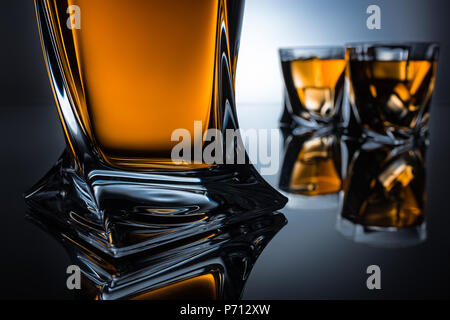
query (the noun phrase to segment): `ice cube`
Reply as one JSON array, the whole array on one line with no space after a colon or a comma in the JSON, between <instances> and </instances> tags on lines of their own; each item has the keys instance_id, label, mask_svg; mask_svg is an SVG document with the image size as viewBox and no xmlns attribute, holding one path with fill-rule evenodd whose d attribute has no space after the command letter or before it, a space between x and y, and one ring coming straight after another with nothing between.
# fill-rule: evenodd
<instances>
[{"instance_id":1,"label":"ice cube","mask_svg":"<svg viewBox=\"0 0 450 320\"><path fill-rule=\"evenodd\" d=\"M334 97L333 90L327 87L306 87L302 89L303 93L303 104L305 107L307 109L315 115L323 117L330 117L334 112Z\"/></svg>"}]
</instances>

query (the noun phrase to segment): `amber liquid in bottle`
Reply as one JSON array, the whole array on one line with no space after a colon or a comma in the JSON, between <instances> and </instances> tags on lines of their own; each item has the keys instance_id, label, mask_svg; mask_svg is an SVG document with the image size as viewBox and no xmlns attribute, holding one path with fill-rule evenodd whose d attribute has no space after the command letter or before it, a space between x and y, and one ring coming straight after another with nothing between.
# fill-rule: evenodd
<instances>
[{"instance_id":1,"label":"amber liquid in bottle","mask_svg":"<svg viewBox=\"0 0 450 320\"><path fill-rule=\"evenodd\" d=\"M131 298L131 300L170 300L189 299L193 297L197 300L217 300L219 297L219 275L215 272L213 272L186 279L170 284L169 285L141 293Z\"/></svg>"},{"instance_id":2,"label":"amber liquid in bottle","mask_svg":"<svg viewBox=\"0 0 450 320\"><path fill-rule=\"evenodd\" d=\"M171 150L179 141L171 141L171 134L177 127L189 130L194 140L194 121L201 121L203 132L214 124L210 119L214 119L214 80L219 9L220 0L170 1L151 0L47 0L47 6L67 85L79 118L86 133L103 159L111 165L124 168L150 168L171 165ZM67 27L68 14L67 8L73 5L79 6L81 29L71 29ZM207 164L190 165L201 167Z\"/></svg>"},{"instance_id":3,"label":"amber liquid in bottle","mask_svg":"<svg viewBox=\"0 0 450 320\"><path fill-rule=\"evenodd\" d=\"M308 118L312 115L321 118L328 118L334 115L336 111L336 105L337 93L343 84L343 75L346 63L344 59L323 59L314 58L310 59L305 59L282 62L283 73L294 113Z\"/></svg>"}]
</instances>

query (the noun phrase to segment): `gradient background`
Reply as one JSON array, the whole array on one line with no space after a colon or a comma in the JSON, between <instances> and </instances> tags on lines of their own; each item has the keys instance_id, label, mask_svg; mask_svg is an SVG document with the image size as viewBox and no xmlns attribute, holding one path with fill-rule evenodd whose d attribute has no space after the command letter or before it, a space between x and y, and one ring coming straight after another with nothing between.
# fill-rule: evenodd
<instances>
[{"instance_id":1,"label":"gradient background","mask_svg":"<svg viewBox=\"0 0 450 320\"><path fill-rule=\"evenodd\" d=\"M442 44L431 122L431 144L428 155L428 199L427 206L428 240L419 246L396 250L373 248L344 239L335 229L336 210L288 207L282 210L289 222L276 236L262 253L247 282L243 297L248 299L343 298L448 298L450 294L450 208L449 171L450 155L450 91L446 87L450 79L450 60L448 31L450 27L450 3L445 0L391 0L387 1L343 0L247 0L241 42L237 79L237 95L239 118L242 128L276 128L278 117L281 111L282 87L277 48L284 46L307 45L340 45L348 41L437 41ZM22 193L39 179L55 161L65 146L43 60L36 25L32 0L0 0L0 153L0 201L1 205L0 260L0 298L72 298L74 294L65 288L65 269L71 262L63 249L54 239L24 219L25 209ZM372 263L382 266L382 291L367 291L365 268ZM368 30L366 26L366 7L371 4L378 4L382 11L382 30ZM267 177L270 183L277 185L277 176Z\"/></svg>"},{"instance_id":2,"label":"gradient background","mask_svg":"<svg viewBox=\"0 0 450 320\"><path fill-rule=\"evenodd\" d=\"M445 58L449 56L450 42L448 35L450 28L450 3L445 0L305 0L247 0L243 26L237 76L237 105L280 103L282 98L282 87L277 48L286 46L307 45L342 45L347 42L360 41L437 41L441 43L441 58L439 64L438 78L434 101L440 104L450 102L450 91L445 88L450 79L450 59ZM0 33L2 46L0 52L0 89L1 94L0 107L15 105L27 106L46 105L53 105L51 94L42 56L36 25L32 0L0 0ZM366 25L366 8L371 4L378 4L381 9L382 30L367 30Z\"/></svg>"}]
</instances>

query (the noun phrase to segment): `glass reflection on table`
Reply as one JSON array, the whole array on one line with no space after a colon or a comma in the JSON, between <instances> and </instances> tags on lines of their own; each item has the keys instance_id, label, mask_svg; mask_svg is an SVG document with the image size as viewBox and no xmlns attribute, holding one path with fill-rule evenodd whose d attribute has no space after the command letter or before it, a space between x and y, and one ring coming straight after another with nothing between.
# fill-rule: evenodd
<instances>
[{"instance_id":1,"label":"glass reflection on table","mask_svg":"<svg viewBox=\"0 0 450 320\"><path fill-rule=\"evenodd\" d=\"M342 130L328 128L312 131L305 131L300 128L292 130L281 128L285 142L283 164L279 179L279 187L289 199L287 207L298 210L330 212L335 211L337 215L337 230L347 238L355 242L382 247L405 247L418 244L426 240L425 207L426 186L425 159L426 148L428 143L426 139L413 139L408 143L398 146L383 145L360 136L343 134Z\"/></svg>"},{"instance_id":2,"label":"glass reflection on table","mask_svg":"<svg viewBox=\"0 0 450 320\"><path fill-rule=\"evenodd\" d=\"M279 179L279 187L289 199L287 206L291 208L300 209L324 209L337 208L343 184L343 179L346 174L346 164L348 156L348 150L345 142L345 138L330 131L321 132L307 132L299 134L291 134L284 132L284 140L285 144L284 151L283 163Z\"/></svg>"},{"instance_id":3,"label":"glass reflection on table","mask_svg":"<svg viewBox=\"0 0 450 320\"><path fill-rule=\"evenodd\" d=\"M383 247L401 247L414 245L423 242L426 238L425 210L426 190L426 181L425 160L426 146L424 141L415 141L414 143L395 147L368 143L363 144L351 161L348 178L345 182L343 208L337 223L338 230L345 236L355 241Z\"/></svg>"},{"instance_id":4,"label":"glass reflection on table","mask_svg":"<svg viewBox=\"0 0 450 320\"><path fill-rule=\"evenodd\" d=\"M257 217L229 225L194 236L187 237L177 242L121 258L114 258L97 249L73 234L69 228L62 229L60 225L55 225L53 220L38 212L32 210L28 216L46 231L55 237L66 249L74 265L80 266L81 274L81 290L74 290L77 299L112 300L122 299L137 300L167 300L180 299L199 300L240 299L245 283L259 255L274 236L287 222L283 214L268 212Z\"/></svg>"}]
</instances>

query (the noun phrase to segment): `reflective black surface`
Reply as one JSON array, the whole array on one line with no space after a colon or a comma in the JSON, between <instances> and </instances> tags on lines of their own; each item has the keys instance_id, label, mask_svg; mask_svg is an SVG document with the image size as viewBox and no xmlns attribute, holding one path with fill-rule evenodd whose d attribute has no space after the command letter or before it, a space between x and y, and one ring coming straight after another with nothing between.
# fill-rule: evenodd
<instances>
[{"instance_id":1,"label":"reflective black surface","mask_svg":"<svg viewBox=\"0 0 450 320\"><path fill-rule=\"evenodd\" d=\"M432 106L431 129L431 142L427 154L427 200L425 210L427 225L427 238L425 242L404 248L392 248L376 247L346 239L336 228L339 209L339 199L331 195L326 203L299 195L288 195L290 200L285 208L280 210L289 222L270 241L256 261L243 289L242 299L307 299L344 298L448 298L450 283L450 242L449 191L447 183L450 176L449 127L445 120L450 118L450 108L446 106ZM0 194L2 206L2 232L0 238L0 249L3 254L0 267L3 276L0 283L0 298L74 299L80 295L66 288L66 268L74 262L59 241L26 218L26 209L22 194L54 164L64 146L62 135L54 106L32 108L5 108L1 111L0 126L2 155L1 159L2 177L0 181ZM241 128L277 128L280 105L264 106L238 106ZM373 264L380 265L382 274L381 282L382 290L372 292L366 288L366 268ZM265 177L273 186L278 187L279 177L275 175Z\"/></svg>"},{"instance_id":2,"label":"reflective black surface","mask_svg":"<svg viewBox=\"0 0 450 320\"><path fill-rule=\"evenodd\" d=\"M187 235L183 239L120 258L113 258L77 236L67 225L59 225L47 215L36 211L31 211L28 216L30 220L57 239L66 249L74 266L79 267L82 275L78 290L74 291L78 299L113 300L121 299L144 300L190 299L201 300L235 300L240 298L246 281L258 257L274 235L287 223L283 214L266 212L255 218L249 218L230 225L224 225L217 229L193 235Z\"/></svg>"}]
</instances>

